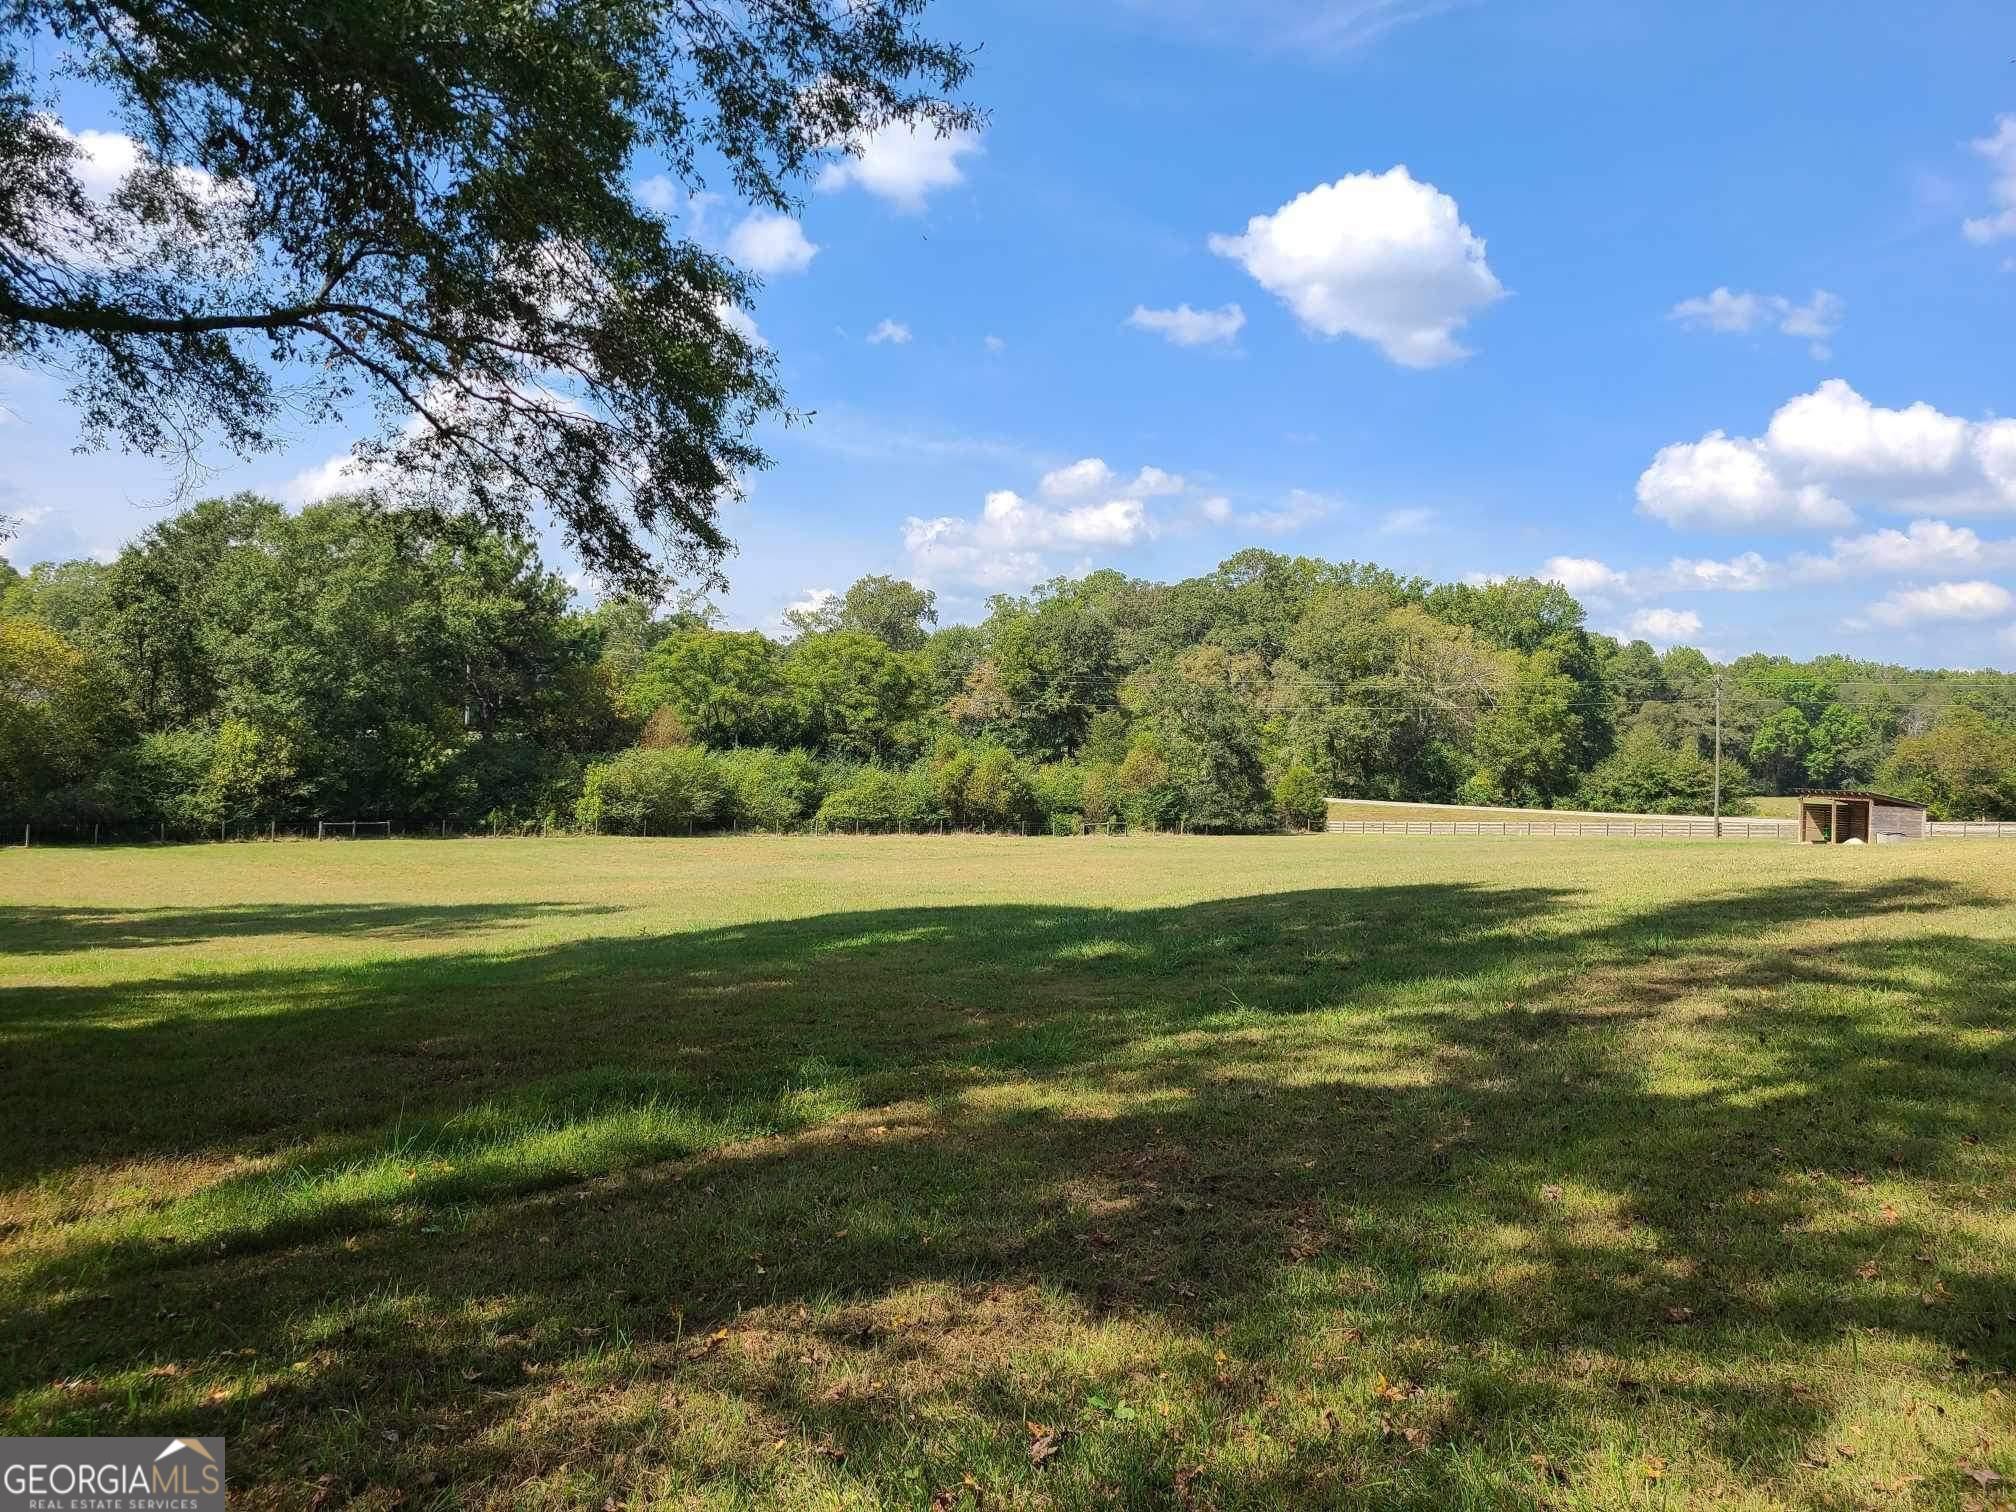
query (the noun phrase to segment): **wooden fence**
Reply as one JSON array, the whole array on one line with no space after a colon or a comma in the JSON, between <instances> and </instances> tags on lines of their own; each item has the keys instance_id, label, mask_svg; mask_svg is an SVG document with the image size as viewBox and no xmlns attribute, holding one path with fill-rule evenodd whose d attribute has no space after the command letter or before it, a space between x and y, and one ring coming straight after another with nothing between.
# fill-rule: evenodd
<instances>
[{"instance_id":1,"label":"wooden fence","mask_svg":"<svg viewBox=\"0 0 2016 1512\"><path fill-rule=\"evenodd\" d=\"M1934 838L1995 839L2016 839L2016 823L1988 822L1935 822L1928 823L1928 834Z\"/></svg>"},{"instance_id":2,"label":"wooden fence","mask_svg":"<svg viewBox=\"0 0 2016 1512\"><path fill-rule=\"evenodd\" d=\"M1350 834L1644 838L1717 838L1714 820L1649 818L1640 820L1529 820L1523 821L1329 820L1325 827L1327 833ZM1744 819L1721 820L1721 839L1796 841L1800 832L1795 821Z\"/></svg>"}]
</instances>

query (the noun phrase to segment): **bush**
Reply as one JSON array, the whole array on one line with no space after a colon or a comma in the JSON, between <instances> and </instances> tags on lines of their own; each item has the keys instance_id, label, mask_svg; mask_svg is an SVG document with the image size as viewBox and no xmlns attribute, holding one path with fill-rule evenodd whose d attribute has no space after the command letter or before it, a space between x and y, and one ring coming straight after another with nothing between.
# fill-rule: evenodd
<instances>
[{"instance_id":1,"label":"bush","mask_svg":"<svg viewBox=\"0 0 2016 1512\"><path fill-rule=\"evenodd\" d=\"M1706 814L1712 808L1714 789L1714 766L1692 749L1668 746L1649 728L1630 731L1618 751L1598 765L1582 781L1578 800L1583 807L1599 811L1652 814ZM1754 811L1742 798L1740 771L1731 764L1724 767L1723 813L1735 815Z\"/></svg>"},{"instance_id":2,"label":"bush","mask_svg":"<svg viewBox=\"0 0 2016 1512\"><path fill-rule=\"evenodd\" d=\"M821 805L817 816L820 826L831 829L859 826L873 828L919 827L937 822L941 816L928 772L898 772L874 766L861 768L847 784L831 792Z\"/></svg>"},{"instance_id":3,"label":"bush","mask_svg":"<svg viewBox=\"0 0 2016 1512\"><path fill-rule=\"evenodd\" d=\"M1076 833L1079 819L1084 812L1086 769L1075 762L1045 763L1035 769L1032 779L1032 793L1037 809L1050 821L1052 833ZM1065 826L1061 831L1056 827L1059 821Z\"/></svg>"},{"instance_id":4,"label":"bush","mask_svg":"<svg viewBox=\"0 0 2016 1512\"><path fill-rule=\"evenodd\" d=\"M1321 827L1326 820L1325 786L1311 767L1298 763L1289 767L1274 784L1273 795L1276 805L1285 821L1296 826Z\"/></svg>"},{"instance_id":5,"label":"bush","mask_svg":"<svg viewBox=\"0 0 2016 1512\"><path fill-rule=\"evenodd\" d=\"M727 792L733 817L756 829L782 831L792 827L817 809L822 793L821 771L815 759L801 750L784 752L758 748L719 753L715 759Z\"/></svg>"},{"instance_id":6,"label":"bush","mask_svg":"<svg viewBox=\"0 0 2016 1512\"><path fill-rule=\"evenodd\" d=\"M723 811L726 795L722 775L706 752L693 747L656 750L634 749L589 767L576 808L577 823L592 831L671 833L712 823Z\"/></svg>"},{"instance_id":7,"label":"bush","mask_svg":"<svg viewBox=\"0 0 2016 1512\"><path fill-rule=\"evenodd\" d=\"M1018 828L1040 817L1029 767L1011 753L997 746L978 754L962 794L966 821L988 828Z\"/></svg>"}]
</instances>

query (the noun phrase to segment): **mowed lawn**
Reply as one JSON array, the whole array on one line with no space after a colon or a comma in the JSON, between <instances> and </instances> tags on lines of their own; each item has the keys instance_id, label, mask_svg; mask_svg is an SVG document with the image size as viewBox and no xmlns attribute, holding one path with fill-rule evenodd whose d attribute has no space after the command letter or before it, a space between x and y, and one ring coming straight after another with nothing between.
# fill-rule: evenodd
<instances>
[{"instance_id":1,"label":"mowed lawn","mask_svg":"<svg viewBox=\"0 0 2016 1512\"><path fill-rule=\"evenodd\" d=\"M1955 843L1831 850L1750 842L1312 838L408 841L0 852L0 1432L224 1434L236 1501L251 1506L1246 1507L1993 1507L2009 1503L2016 1461L2016 848Z\"/></svg>"}]
</instances>

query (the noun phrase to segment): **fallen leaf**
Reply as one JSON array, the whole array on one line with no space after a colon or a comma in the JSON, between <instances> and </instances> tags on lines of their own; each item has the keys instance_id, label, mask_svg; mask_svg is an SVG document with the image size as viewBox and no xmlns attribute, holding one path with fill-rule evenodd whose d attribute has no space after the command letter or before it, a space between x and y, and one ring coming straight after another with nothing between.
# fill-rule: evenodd
<instances>
[{"instance_id":1,"label":"fallen leaf","mask_svg":"<svg viewBox=\"0 0 2016 1512\"><path fill-rule=\"evenodd\" d=\"M1667 1322L1673 1324L1685 1324L1692 1320L1694 1315L1692 1309L1684 1306L1673 1306L1665 1309L1665 1317Z\"/></svg>"},{"instance_id":2,"label":"fallen leaf","mask_svg":"<svg viewBox=\"0 0 2016 1512\"><path fill-rule=\"evenodd\" d=\"M1984 1490L2002 1484L2003 1477L1992 1469L1961 1461L1961 1472L1964 1477L1973 1481Z\"/></svg>"},{"instance_id":3,"label":"fallen leaf","mask_svg":"<svg viewBox=\"0 0 2016 1512\"><path fill-rule=\"evenodd\" d=\"M1194 1483L1202 1476L1205 1467L1201 1463L1187 1468L1178 1467L1174 1477L1174 1491L1180 1505L1190 1506Z\"/></svg>"},{"instance_id":4,"label":"fallen leaf","mask_svg":"<svg viewBox=\"0 0 2016 1512\"><path fill-rule=\"evenodd\" d=\"M1565 1485L1571 1481L1568 1473L1561 1467L1552 1463L1542 1454L1536 1453L1529 1456L1529 1461L1537 1475L1556 1484Z\"/></svg>"},{"instance_id":5,"label":"fallen leaf","mask_svg":"<svg viewBox=\"0 0 2016 1512\"><path fill-rule=\"evenodd\" d=\"M1031 1435L1031 1441L1028 1447L1028 1457L1032 1466L1040 1466L1059 1454L1067 1433L1032 1422L1028 1424Z\"/></svg>"},{"instance_id":6,"label":"fallen leaf","mask_svg":"<svg viewBox=\"0 0 2016 1512\"><path fill-rule=\"evenodd\" d=\"M1564 1189L1558 1184L1547 1184L1541 1188L1541 1195L1544 1200L1557 1203L1563 1199Z\"/></svg>"},{"instance_id":7,"label":"fallen leaf","mask_svg":"<svg viewBox=\"0 0 2016 1512\"><path fill-rule=\"evenodd\" d=\"M1880 1269L1878 1263L1872 1259L1862 1263L1857 1267L1856 1274L1861 1280L1873 1280L1879 1275Z\"/></svg>"},{"instance_id":8,"label":"fallen leaf","mask_svg":"<svg viewBox=\"0 0 2016 1512\"><path fill-rule=\"evenodd\" d=\"M1647 1456L1642 1463L1642 1471L1646 1479L1653 1482L1658 1482L1666 1475L1667 1461L1661 1456Z\"/></svg>"}]
</instances>

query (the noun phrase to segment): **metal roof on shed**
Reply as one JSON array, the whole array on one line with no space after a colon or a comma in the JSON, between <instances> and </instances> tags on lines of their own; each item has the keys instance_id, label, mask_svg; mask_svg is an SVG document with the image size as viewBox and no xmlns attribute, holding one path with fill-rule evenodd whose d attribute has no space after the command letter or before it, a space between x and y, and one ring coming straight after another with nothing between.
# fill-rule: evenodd
<instances>
[{"instance_id":1,"label":"metal roof on shed","mask_svg":"<svg viewBox=\"0 0 2016 1512\"><path fill-rule=\"evenodd\" d=\"M1887 806L1926 810L1927 805L1915 801L1864 790L1843 790L1799 789L1795 795L1804 798L1846 799L1872 801Z\"/></svg>"}]
</instances>

